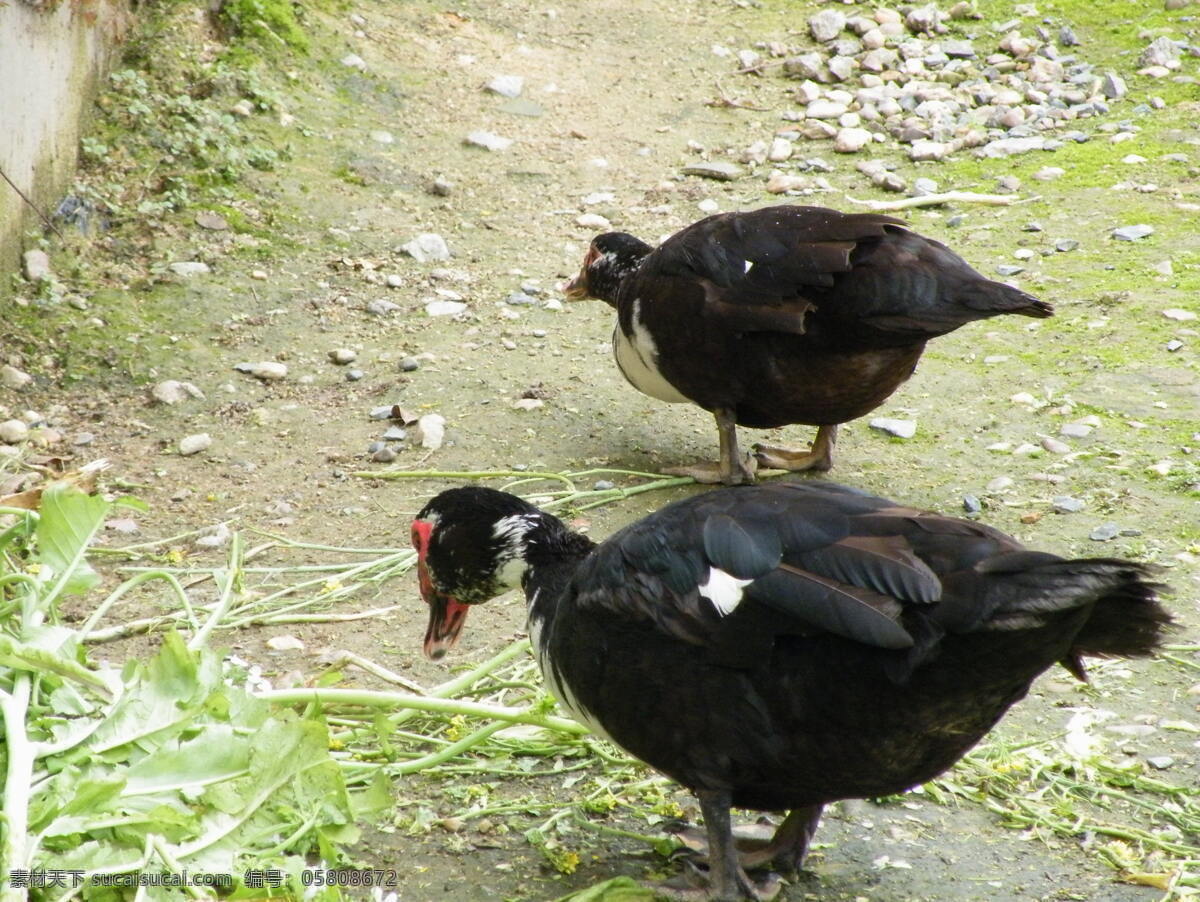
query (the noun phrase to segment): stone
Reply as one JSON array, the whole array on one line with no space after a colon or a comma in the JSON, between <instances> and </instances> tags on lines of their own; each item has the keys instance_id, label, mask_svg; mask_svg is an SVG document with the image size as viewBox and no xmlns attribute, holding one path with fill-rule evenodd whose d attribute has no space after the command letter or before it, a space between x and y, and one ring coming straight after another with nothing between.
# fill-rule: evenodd
<instances>
[{"instance_id":1,"label":"stone","mask_svg":"<svg viewBox=\"0 0 1200 902\"><path fill-rule=\"evenodd\" d=\"M512 99L519 97L523 91L524 83L524 77L511 75L497 75L485 84L485 90Z\"/></svg>"},{"instance_id":2,"label":"stone","mask_svg":"<svg viewBox=\"0 0 1200 902\"><path fill-rule=\"evenodd\" d=\"M1111 100L1119 100L1126 96L1128 91L1126 83L1122 77L1116 73L1111 71L1106 73L1102 78L1100 87L1103 96Z\"/></svg>"},{"instance_id":3,"label":"stone","mask_svg":"<svg viewBox=\"0 0 1200 902\"><path fill-rule=\"evenodd\" d=\"M156 402L168 405L178 404L190 399L204 399L204 393L192 383L175 380L163 380L152 387L150 391L151 398Z\"/></svg>"},{"instance_id":4,"label":"stone","mask_svg":"<svg viewBox=\"0 0 1200 902\"><path fill-rule=\"evenodd\" d=\"M183 278L188 278L209 273L211 270L207 264L197 261L181 261L168 264L168 269L173 273Z\"/></svg>"},{"instance_id":5,"label":"stone","mask_svg":"<svg viewBox=\"0 0 1200 902\"><path fill-rule=\"evenodd\" d=\"M441 414L431 413L420 417L413 432L414 438L422 447L428 450L437 450L443 445L445 434L445 419Z\"/></svg>"},{"instance_id":6,"label":"stone","mask_svg":"<svg viewBox=\"0 0 1200 902\"><path fill-rule=\"evenodd\" d=\"M466 144L479 147L494 152L506 150L514 143L512 139L498 135L490 131L484 130L477 130L469 133L464 140Z\"/></svg>"},{"instance_id":7,"label":"stone","mask_svg":"<svg viewBox=\"0 0 1200 902\"><path fill-rule=\"evenodd\" d=\"M853 76L855 67L854 60L847 56L838 55L830 58L827 64L828 70L835 80L842 82L849 80Z\"/></svg>"},{"instance_id":8,"label":"stone","mask_svg":"<svg viewBox=\"0 0 1200 902\"><path fill-rule=\"evenodd\" d=\"M432 317L443 316L452 316L462 314L469 308L465 302L439 299L430 301L426 303L424 309L427 315Z\"/></svg>"},{"instance_id":9,"label":"stone","mask_svg":"<svg viewBox=\"0 0 1200 902\"><path fill-rule=\"evenodd\" d=\"M1159 770L1164 770L1172 767L1175 763L1175 758L1167 755L1149 756L1146 759L1147 763L1152 767Z\"/></svg>"},{"instance_id":10,"label":"stone","mask_svg":"<svg viewBox=\"0 0 1200 902\"><path fill-rule=\"evenodd\" d=\"M983 146L976 154L980 156L990 158L1000 158L1046 149L1046 138L1039 136L1004 138L992 141Z\"/></svg>"},{"instance_id":11,"label":"stone","mask_svg":"<svg viewBox=\"0 0 1200 902\"><path fill-rule=\"evenodd\" d=\"M1111 232L1111 236L1115 239L1123 241L1136 241L1153 234L1155 230L1153 226L1146 224L1137 224L1135 225L1125 226L1115 229Z\"/></svg>"},{"instance_id":12,"label":"stone","mask_svg":"<svg viewBox=\"0 0 1200 902\"><path fill-rule=\"evenodd\" d=\"M1095 527L1089 534L1089 539L1096 541L1108 541L1117 537L1120 533L1121 529L1117 524L1109 522Z\"/></svg>"},{"instance_id":13,"label":"stone","mask_svg":"<svg viewBox=\"0 0 1200 902\"><path fill-rule=\"evenodd\" d=\"M209 448L212 443L212 437L207 433L199 433L186 436L179 441L178 446L178 451L181 456L188 456L196 454Z\"/></svg>"},{"instance_id":14,"label":"stone","mask_svg":"<svg viewBox=\"0 0 1200 902\"><path fill-rule=\"evenodd\" d=\"M770 174L765 187L767 192L773 194L780 194L792 191L804 191L813 187L813 180L804 176L784 173L778 170L773 170Z\"/></svg>"},{"instance_id":15,"label":"stone","mask_svg":"<svg viewBox=\"0 0 1200 902\"><path fill-rule=\"evenodd\" d=\"M39 249L32 249L25 252L22 256L22 268L26 279L32 282L44 281L50 279L52 275L48 253Z\"/></svg>"},{"instance_id":16,"label":"stone","mask_svg":"<svg viewBox=\"0 0 1200 902\"><path fill-rule=\"evenodd\" d=\"M609 231L611 228L611 222L605 217L599 214L593 213L585 213L576 218L575 222L579 227L600 231Z\"/></svg>"},{"instance_id":17,"label":"stone","mask_svg":"<svg viewBox=\"0 0 1200 902\"><path fill-rule=\"evenodd\" d=\"M1169 37L1161 36L1151 42L1143 51L1139 58L1139 66L1160 66L1170 69L1178 66L1181 54L1178 46Z\"/></svg>"},{"instance_id":18,"label":"stone","mask_svg":"<svg viewBox=\"0 0 1200 902\"><path fill-rule=\"evenodd\" d=\"M264 381L278 381L286 378L288 371L287 366L281 362L271 361L262 361L255 363L242 363L235 365L234 369Z\"/></svg>"},{"instance_id":19,"label":"stone","mask_svg":"<svg viewBox=\"0 0 1200 902\"><path fill-rule=\"evenodd\" d=\"M16 445L23 442L29 437L29 428L27 424L21 420L17 419L10 419L0 423L0 442Z\"/></svg>"},{"instance_id":20,"label":"stone","mask_svg":"<svg viewBox=\"0 0 1200 902\"><path fill-rule=\"evenodd\" d=\"M1162 311L1162 315L1166 318L1176 321L1191 321L1197 319L1197 314L1190 311L1178 308L1169 308Z\"/></svg>"},{"instance_id":21,"label":"stone","mask_svg":"<svg viewBox=\"0 0 1200 902\"><path fill-rule=\"evenodd\" d=\"M357 69L360 71L366 71L367 67L365 60L356 54L350 53L340 59L341 64L347 67Z\"/></svg>"},{"instance_id":22,"label":"stone","mask_svg":"<svg viewBox=\"0 0 1200 902\"><path fill-rule=\"evenodd\" d=\"M792 156L794 149L792 142L789 139L781 137L775 137L772 141L766 155L766 159L775 162L782 162L787 160Z\"/></svg>"},{"instance_id":23,"label":"stone","mask_svg":"<svg viewBox=\"0 0 1200 902\"><path fill-rule=\"evenodd\" d=\"M941 43L941 49L944 54L951 58L964 59L976 59L977 53L971 41L967 40L948 40Z\"/></svg>"},{"instance_id":24,"label":"stone","mask_svg":"<svg viewBox=\"0 0 1200 902\"><path fill-rule=\"evenodd\" d=\"M1069 453L1071 449L1069 445L1055 438L1047 436L1041 439L1041 445L1046 451L1056 454L1065 454Z\"/></svg>"},{"instance_id":25,"label":"stone","mask_svg":"<svg viewBox=\"0 0 1200 902\"><path fill-rule=\"evenodd\" d=\"M905 17L904 23L909 30L916 34L941 33L947 31L942 22L945 14L940 11L935 4L931 4L910 10Z\"/></svg>"},{"instance_id":26,"label":"stone","mask_svg":"<svg viewBox=\"0 0 1200 902\"><path fill-rule=\"evenodd\" d=\"M1078 248L1080 244L1076 239L1061 239L1056 241L1054 246L1056 251L1064 253L1072 251Z\"/></svg>"},{"instance_id":27,"label":"stone","mask_svg":"<svg viewBox=\"0 0 1200 902\"><path fill-rule=\"evenodd\" d=\"M382 299L375 299L367 303L364 309L369 313L376 316L385 316L398 311L401 309L400 305L390 301Z\"/></svg>"},{"instance_id":28,"label":"stone","mask_svg":"<svg viewBox=\"0 0 1200 902\"><path fill-rule=\"evenodd\" d=\"M964 511L969 514L978 514L982 512L982 505L978 497L972 494L965 494L962 499Z\"/></svg>"},{"instance_id":29,"label":"stone","mask_svg":"<svg viewBox=\"0 0 1200 902\"><path fill-rule=\"evenodd\" d=\"M835 119L847 112L847 104L822 98L812 102L806 107L805 114L808 119Z\"/></svg>"},{"instance_id":30,"label":"stone","mask_svg":"<svg viewBox=\"0 0 1200 902\"><path fill-rule=\"evenodd\" d=\"M204 229L212 231L224 231L229 229L230 227L224 216L212 211L200 211L195 214L194 220L197 226Z\"/></svg>"},{"instance_id":31,"label":"stone","mask_svg":"<svg viewBox=\"0 0 1200 902\"><path fill-rule=\"evenodd\" d=\"M377 143L388 145L394 143L395 139L393 135L390 131L382 130L372 130L369 133L369 138Z\"/></svg>"},{"instance_id":32,"label":"stone","mask_svg":"<svg viewBox=\"0 0 1200 902\"><path fill-rule=\"evenodd\" d=\"M400 247L400 250L410 256L418 263L447 260L451 258L451 253L444 238L437 233L422 233Z\"/></svg>"},{"instance_id":33,"label":"stone","mask_svg":"<svg viewBox=\"0 0 1200 902\"><path fill-rule=\"evenodd\" d=\"M418 370L420 367L420 361L417 357L407 356L402 358L399 364L399 367L402 372L412 372Z\"/></svg>"},{"instance_id":34,"label":"stone","mask_svg":"<svg viewBox=\"0 0 1200 902\"><path fill-rule=\"evenodd\" d=\"M11 365L6 364L0 367L0 386L13 390L19 390L32 383L33 377L29 374Z\"/></svg>"},{"instance_id":35,"label":"stone","mask_svg":"<svg viewBox=\"0 0 1200 902\"><path fill-rule=\"evenodd\" d=\"M877 417L870 420L869 427L899 438L907 439L911 438L916 434L917 425L915 421L882 417Z\"/></svg>"},{"instance_id":36,"label":"stone","mask_svg":"<svg viewBox=\"0 0 1200 902\"><path fill-rule=\"evenodd\" d=\"M697 176L722 181L732 181L744 176L744 170L734 163L719 161L717 162L704 162L687 166L682 169L683 174Z\"/></svg>"},{"instance_id":37,"label":"stone","mask_svg":"<svg viewBox=\"0 0 1200 902\"><path fill-rule=\"evenodd\" d=\"M1060 513L1076 513L1084 510L1086 506L1086 502L1081 499L1069 496L1058 496L1053 498L1051 503L1054 510Z\"/></svg>"},{"instance_id":38,"label":"stone","mask_svg":"<svg viewBox=\"0 0 1200 902\"><path fill-rule=\"evenodd\" d=\"M873 138L871 131L861 128L843 128L837 134L834 140L834 151L842 153L851 153L858 152L872 142Z\"/></svg>"},{"instance_id":39,"label":"stone","mask_svg":"<svg viewBox=\"0 0 1200 902\"><path fill-rule=\"evenodd\" d=\"M833 40L842 32L846 25L846 16L836 9L825 8L808 19L808 28L814 40L822 43Z\"/></svg>"},{"instance_id":40,"label":"stone","mask_svg":"<svg viewBox=\"0 0 1200 902\"><path fill-rule=\"evenodd\" d=\"M953 146L949 143L920 139L912 142L909 149L909 156L914 162L943 160L953 152Z\"/></svg>"},{"instance_id":41,"label":"stone","mask_svg":"<svg viewBox=\"0 0 1200 902\"><path fill-rule=\"evenodd\" d=\"M818 53L813 52L787 58L783 64L783 71L785 75L797 78L821 80L825 77L825 67L823 57Z\"/></svg>"},{"instance_id":42,"label":"stone","mask_svg":"<svg viewBox=\"0 0 1200 902\"><path fill-rule=\"evenodd\" d=\"M357 359L357 352L351 349L345 348L338 348L328 352L328 356L331 362L336 365L343 366L353 362Z\"/></svg>"},{"instance_id":43,"label":"stone","mask_svg":"<svg viewBox=\"0 0 1200 902\"><path fill-rule=\"evenodd\" d=\"M382 435L383 441L403 441L407 436L407 431L403 428L399 426L391 426L386 429Z\"/></svg>"},{"instance_id":44,"label":"stone","mask_svg":"<svg viewBox=\"0 0 1200 902\"><path fill-rule=\"evenodd\" d=\"M1060 434L1073 438L1081 438L1089 436L1094 428L1092 425L1080 422L1063 424L1060 429Z\"/></svg>"},{"instance_id":45,"label":"stone","mask_svg":"<svg viewBox=\"0 0 1200 902\"><path fill-rule=\"evenodd\" d=\"M1062 177L1065 173L1065 169L1058 167L1048 166L1041 168L1034 173L1032 178L1041 181L1051 181Z\"/></svg>"},{"instance_id":46,"label":"stone","mask_svg":"<svg viewBox=\"0 0 1200 902\"><path fill-rule=\"evenodd\" d=\"M453 191L454 187L454 183L442 177L437 177L429 186L429 191L432 195L445 197L450 195Z\"/></svg>"}]
</instances>

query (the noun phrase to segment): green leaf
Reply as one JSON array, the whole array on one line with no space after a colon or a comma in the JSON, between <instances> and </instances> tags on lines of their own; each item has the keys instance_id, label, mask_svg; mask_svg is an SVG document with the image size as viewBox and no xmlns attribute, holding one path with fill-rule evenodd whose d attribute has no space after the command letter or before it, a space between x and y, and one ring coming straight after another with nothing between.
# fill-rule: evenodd
<instances>
[{"instance_id":1,"label":"green leaf","mask_svg":"<svg viewBox=\"0 0 1200 902\"><path fill-rule=\"evenodd\" d=\"M0 634L0 665L29 672L36 675L52 674L87 685L108 696L109 688L106 682L99 676L72 658L63 656L53 651L20 642Z\"/></svg>"},{"instance_id":2,"label":"green leaf","mask_svg":"<svg viewBox=\"0 0 1200 902\"><path fill-rule=\"evenodd\" d=\"M48 570L54 587L44 601L48 603L61 593L80 594L95 585L99 579L84 558L87 547L102 524L110 505L100 496L89 495L71 483L56 480L43 491L41 513L35 534L38 548L36 561Z\"/></svg>"}]
</instances>

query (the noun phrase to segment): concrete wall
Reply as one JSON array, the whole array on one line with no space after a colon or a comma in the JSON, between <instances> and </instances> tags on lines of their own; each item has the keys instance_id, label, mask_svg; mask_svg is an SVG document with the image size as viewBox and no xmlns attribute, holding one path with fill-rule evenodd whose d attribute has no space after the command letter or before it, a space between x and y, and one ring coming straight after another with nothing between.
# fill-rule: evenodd
<instances>
[{"instance_id":1,"label":"concrete wall","mask_svg":"<svg viewBox=\"0 0 1200 902\"><path fill-rule=\"evenodd\" d=\"M52 213L70 185L77 162L78 138L97 85L130 21L127 0L9 0L0 3L0 169L48 215ZM0 295L4 294L25 243L24 233L31 228L41 228L41 221L6 181L0 178Z\"/></svg>"}]
</instances>

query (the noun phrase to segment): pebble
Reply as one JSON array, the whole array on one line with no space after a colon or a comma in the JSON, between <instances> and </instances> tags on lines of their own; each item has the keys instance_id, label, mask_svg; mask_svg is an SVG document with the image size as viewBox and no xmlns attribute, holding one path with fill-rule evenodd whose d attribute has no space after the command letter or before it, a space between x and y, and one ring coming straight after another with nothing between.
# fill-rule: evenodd
<instances>
[{"instance_id":1,"label":"pebble","mask_svg":"<svg viewBox=\"0 0 1200 902\"><path fill-rule=\"evenodd\" d=\"M1153 234L1155 230L1153 226L1146 224L1137 224L1135 225L1125 226L1114 229L1111 233L1112 237L1118 240L1127 241L1134 241L1139 240Z\"/></svg>"},{"instance_id":2,"label":"pebble","mask_svg":"<svg viewBox=\"0 0 1200 902\"><path fill-rule=\"evenodd\" d=\"M1031 177L1040 181L1050 181L1055 180L1065 175L1065 170L1061 167L1048 166L1038 169Z\"/></svg>"},{"instance_id":3,"label":"pebble","mask_svg":"<svg viewBox=\"0 0 1200 902\"><path fill-rule=\"evenodd\" d=\"M1160 770L1170 769L1175 763L1175 759L1170 756L1162 755L1164 756L1149 756L1145 759L1149 765L1154 768Z\"/></svg>"},{"instance_id":4,"label":"pebble","mask_svg":"<svg viewBox=\"0 0 1200 902\"><path fill-rule=\"evenodd\" d=\"M188 278L209 273L211 270L207 264L197 261L183 261L172 263L168 265L168 269L175 274L184 278Z\"/></svg>"},{"instance_id":5,"label":"pebble","mask_svg":"<svg viewBox=\"0 0 1200 902\"><path fill-rule=\"evenodd\" d=\"M393 313L401 309L400 305L384 299L377 299L368 302L365 306L365 310L372 315L383 316Z\"/></svg>"},{"instance_id":6,"label":"pebble","mask_svg":"<svg viewBox=\"0 0 1200 902\"><path fill-rule=\"evenodd\" d=\"M187 436L179 440L178 447L179 454L182 456L189 456L208 449L212 443L212 437L207 433L200 433Z\"/></svg>"},{"instance_id":7,"label":"pebble","mask_svg":"<svg viewBox=\"0 0 1200 902\"><path fill-rule=\"evenodd\" d=\"M869 426L872 428L900 438L907 439L911 438L916 434L917 425L915 421L882 417L870 419Z\"/></svg>"},{"instance_id":8,"label":"pebble","mask_svg":"<svg viewBox=\"0 0 1200 902\"><path fill-rule=\"evenodd\" d=\"M468 306L465 302L448 300L433 300L425 304L424 309L427 315L432 317L441 316L451 316L460 314L466 311Z\"/></svg>"},{"instance_id":9,"label":"pebble","mask_svg":"<svg viewBox=\"0 0 1200 902\"><path fill-rule=\"evenodd\" d=\"M353 368L347 370L345 373L345 380L351 382L361 381L365 376L365 372L360 369Z\"/></svg>"},{"instance_id":10,"label":"pebble","mask_svg":"<svg viewBox=\"0 0 1200 902\"><path fill-rule=\"evenodd\" d=\"M28 437L29 433L29 428L25 422L17 419L10 419L0 423L0 441L9 444L18 444L25 441Z\"/></svg>"},{"instance_id":11,"label":"pebble","mask_svg":"<svg viewBox=\"0 0 1200 902\"><path fill-rule=\"evenodd\" d=\"M1115 100L1123 98L1127 93L1128 89L1126 83L1122 77L1116 73L1111 71L1106 73L1102 78L1100 88L1105 97L1109 99Z\"/></svg>"},{"instance_id":12,"label":"pebble","mask_svg":"<svg viewBox=\"0 0 1200 902\"><path fill-rule=\"evenodd\" d=\"M1058 496L1052 499L1052 506L1054 510L1060 513L1075 513L1081 511L1087 506L1084 500L1070 496Z\"/></svg>"},{"instance_id":13,"label":"pebble","mask_svg":"<svg viewBox=\"0 0 1200 902\"><path fill-rule=\"evenodd\" d=\"M390 144L394 143L394 137L391 132L384 130L373 130L368 133L370 138L377 143L384 144Z\"/></svg>"},{"instance_id":14,"label":"pebble","mask_svg":"<svg viewBox=\"0 0 1200 902\"><path fill-rule=\"evenodd\" d=\"M501 136L486 130L477 130L469 133L464 140L466 144L480 147L490 151L496 152L505 150L513 144L513 139Z\"/></svg>"},{"instance_id":15,"label":"pebble","mask_svg":"<svg viewBox=\"0 0 1200 902\"><path fill-rule=\"evenodd\" d=\"M809 30L814 40L822 43L833 40L842 32L846 25L846 16L838 10L827 8L810 17L808 21Z\"/></svg>"},{"instance_id":16,"label":"pebble","mask_svg":"<svg viewBox=\"0 0 1200 902\"><path fill-rule=\"evenodd\" d=\"M794 151L794 147L792 141L786 138L780 137L775 137L771 143L767 153L767 159L773 162L782 162L788 160L792 155Z\"/></svg>"},{"instance_id":17,"label":"pebble","mask_svg":"<svg viewBox=\"0 0 1200 902\"><path fill-rule=\"evenodd\" d=\"M973 494L965 494L962 499L963 510L969 514L978 514L982 512L982 505L978 497Z\"/></svg>"},{"instance_id":18,"label":"pebble","mask_svg":"<svg viewBox=\"0 0 1200 902\"><path fill-rule=\"evenodd\" d=\"M1121 533L1121 529L1116 523L1105 523L1094 528L1089 534L1089 539L1096 541L1108 541L1117 537Z\"/></svg>"},{"instance_id":19,"label":"pebble","mask_svg":"<svg viewBox=\"0 0 1200 902\"><path fill-rule=\"evenodd\" d=\"M1184 347L1184 343L1180 340L1176 339L1172 339L1166 343L1165 347L1168 352L1176 352Z\"/></svg>"},{"instance_id":20,"label":"pebble","mask_svg":"<svg viewBox=\"0 0 1200 902\"><path fill-rule=\"evenodd\" d=\"M399 364L400 370L404 372L410 372L418 370L421 364L418 358L411 356L407 356L402 358Z\"/></svg>"},{"instance_id":21,"label":"pebble","mask_svg":"<svg viewBox=\"0 0 1200 902\"><path fill-rule=\"evenodd\" d=\"M229 229L228 221L221 215L213 211L204 210L196 213L194 220L197 226L204 229L214 231L224 231Z\"/></svg>"},{"instance_id":22,"label":"pebble","mask_svg":"<svg viewBox=\"0 0 1200 902\"><path fill-rule=\"evenodd\" d=\"M1071 449L1069 445L1055 438L1047 436L1041 439L1041 446L1047 451L1056 454L1065 454L1069 453Z\"/></svg>"},{"instance_id":23,"label":"pebble","mask_svg":"<svg viewBox=\"0 0 1200 902\"><path fill-rule=\"evenodd\" d=\"M1000 275L1006 277L1012 276L1024 272L1025 267L1013 264L998 264L996 267L996 272Z\"/></svg>"},{"instance_id":24,"label":"pebble","mask_svg":"<svg viewBox=\"0 0 1200 902\"><path fill-rule=\"evenodd\" d=\"M1056 241L1054 246L1056 251L1064 253L1072 251L1078 248L1080 244L1079 240L1071 239L1061 239Z\"/></svg>"},{"instance_id":25,"label":"pebble","mask_svg":"<svg viewBox=\"0 0 1200 902\"><path fill-rule=\"evenodd\" d=\"M357 359L357 352L351 349L345 348L338 348L328 352L328 358L336 365L347 365Z\"/></svg>"},{"instance_id":26,"label":"pebble","mask_svg":"<svg viewBox=\"0 0 1200 902\"><path fill-rule=\"evenodd\" d=\"M32 249L25 252L22 256L22 267L26 279L32 282L36 282L50 279L52 274L49 257L45 251L38 249Z\"/></svg>"},{"instance_id":27,"label":"pebble","mask_svg":"<svg viewBox=\"0 0 1200 902\"><path fill-rule=\"evenodd\" d=\"M594 483L593 490L598 491L608 491L616 488L615 483L608 480L598 480Z\"/></svg>"},{"instance_id":28,"label":"pebble","mask_svg":"<svg viewBox=\"0 0 1200 902\"><path fill-rule=\"evenodd\" d=\"M856 153L872 142L873 136L871 132L862 128L842 128L837 134L834 140L834 151L841 153Z\"/></svg>"},{"instance_id":29,"label":"pebble","mask_svg":"<svg viewBox=\"0 0 1200 902\"><path fill-rule=\"evenodd\" d=\"M340 62L344 66L362 71L366 71L367 65L364 59L356 54L351 53L341 58Z\"/></svg>"},{"instance_id":30,"label":"pebble","mask_svg":"<svg viewBox=\"0 0 1200 902\"><path fill-rule=\"evenodd\" d=\"M1174 267L1172 261L1168 259L1155 264L1151 267L1152 271L1160 275L1167 276L1172 276L1174 273Z\"/></svg>"},{"instance_id":31,"label":"pebble","mask_svg":"<svg viewBox=\"0 0 1200 902\"><path fill-rule=\"evenodd\" d=\"M1088 424L1082 423L1066 423L1060 429L1060 434L1073 438L1082 438L1090 435L1094 427Z\"/></svg>"},{"instance_id":32,"label":"pebble","mask_svg":"<svg viewBox=\"0 0 1200 902\"><path fill-rule=\"evenodd\" d=\"M519 398L513 402L512 407L515 409L526 410L526 411L540 408L545 405L544 400L536 398Z\"/></svg>"},{"instance_id":33,"label":"pebble","mask_svg":"<svg viewBox=\"0 0 1200 902\"><path fill-rule=\"evenodd\" d=\"M11 365L6 364L0 367L0 384L5 388L16 390L23 388L28 385L33 381L33 377L29 374Z\"/></svg>"},{"instance_id":34,"label":"pebble","mask_svg":"<svg viewBox=\"0 0 1200 902\"><path fill-rule=\"evenodd\" d=\"M384 281L387 288L399 288L403 286L403 278L397 274L388 274Z\"/></svg>"},{"instance_id":35,"label":"pebble","mask_svg":"<svg viewBox=\"0 0 1200 902\"><path fill-rule=\"evenodd\" d=\"M232 532L226 524L220 524L211 529L209 533L196 539L193 544L201 547L214 548L221 547L227 544L232 536Z\"/></svg>"},{"instance_id":36,"label":"pebble","mask_svg":"<svg viewBox=\"0 0 1200 902\"><path fill-rule=\"evenodd\" d=\"M262 361L255 363L240 363L233 366L236 371L256 377L264 381L276 381L284 379L287 375L288 369L286 365L280 362L272 361Z\"/></svg>"},{"instance_id":37,"label":"pebble","mask_svg":"<svg viewBox=\"0 0 1200 902\"><path fill-rule=\"evenodd\" d=\"M160 403L172 405L191 399L204 399L204 393L192 383L175 380L164 380L154 385L150 391L151 398Z\"/></svg>"},{"instance_id":38,"label":"pebble","mask_svg":"<svg viewBox=\"0 0 1200 902\"><path fill-rule=\"evenodd\" d=\"M390 447L384 446L373 451L371 455L371 460L375 462L384 463L389 463L395 461L398 455L396 451Z\"/></svg>"},{"instance_id":39,"label":"pebble","mask_svg":"<svg viewBox=\"0 0 1200 902\"><path fill-rule=\"evenodd\" d=\"M382 435L383 441L403 441L407 436L407 430L399 426L391 426L386 429Z\"/></svg>"},{"instance_id":40,"label":"pebble","mask_svg":"<svg viewBox=\"0 0 1200 902\"><path fill-rule=\"evenodd\" d=\"M1190 311L1178 308L1169 308L1162 311L1162 314L1165 318L1176 321L1191 321L1197 319L1197 314Z\"/></svg>"},{"instance_id":41,"label":"pebble","mask_svg":"<svg viewBox=\"0 0 1200 902\"><path fill-rule=\"evenodd\" d=\"M716 162L704 162L684 167L682 171L684 175L691 175L723 181L732 181L744 176L744 171L740 166L729 162L720 161Z\"/></svg>"},{"instance_id":42,"label":"pebble","mask_svg":"<svg viewBox=\"0 0 1200 902\"><path fill-rule=\"evenodd\" d=\"M988 492L995 493L1000 492L1012 487L1015 481L1010 477L1006 476L998 476L989 481L985 487Z\"/></svg>"},{"instance_id":43,"label":"pebble","mask_svg":"<svg viewBox=\"0 0 1200 902\"><path fill-rule=\"evenodd\" d=\"M428 450L437 450L443 445L445 434L445 419L441 414L431 413L420 417L413 432L414 438L422 447Z\"/></svg>"},{"instance_id":44,"label":"pebble","mask_svg":"<svg viewBox=\"0 0 1200 902\"><path fill-rule=\"evenodd\" d=\"M445 239L437 233L422 233L400 247L401 251L407 254L419 263L447 260L452 256Z\"/></svg>"},{"instance_id":45,"label":"pebble","mask_svg":"<svg viewBox=\"0 0 1200 902\"><path fill-rule=\"evenodd\" d=\"M698 209L705 214L712 214L718 212L721 206L714 200L710 199L704 199L697 204Z\"/></svg>"},{"instance_id":46,"label":"pebble","mask_svg":"<svg viewBox=\"0 0 1200 902\"><path fill-rule=\"evenodd\" d=\"M593 213L583 213L575 219L576 225L584 228L603 231L607 231L611 229L611 222L605 217L599 214Z\"/></svg>"},{"instance_id":47,"label":"pebble","mask_svg":"<svg viewBox=\"0 0 1200 902\"><path fill-rule=\"evenodd\" d=\"M496 75L485 86L486 90L510 99L514 99L520 96L524 87L524 77L511 75Z\"/></svg>"}]
</instances>

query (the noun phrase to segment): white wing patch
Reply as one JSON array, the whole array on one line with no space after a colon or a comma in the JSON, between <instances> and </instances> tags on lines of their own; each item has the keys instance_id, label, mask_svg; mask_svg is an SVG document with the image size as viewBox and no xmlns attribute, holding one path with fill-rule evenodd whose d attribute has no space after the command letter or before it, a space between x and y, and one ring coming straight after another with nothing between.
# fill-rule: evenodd
<instances>
[{"instance_id":1,"label":"white wing patch","mask_svg":"<svg viewBox=\"0 0 1200 902\"><path fill-rule=\"evenodd\" d=\"M633 331L632 337L625 335L618 321L613 334L614 355L619 368L627 380L637 389L648 396L671 403L689 402L689 400L664 378L657 368L657 348L652 336L639 319L641 300L635 300L631 319Z\"/></svg>"},{"instance_id":2,"label":"white wing patch","mask_svg":"<svg viewBox=\"0 0 1200 902\"><path fill-rule=\"evenodd\" d=\"M749 273L754 264L751 260L744 260L744 273L747 274Z\"/></svg>"},{"instance_id":3,"label":"white wing patch","mask_svg":"<svg viewBox=\"0 0 1200 902\"><path fill-rule=\"evenodd\" d=\"M731 613L736 609L743 597L743 588L752 582L752 579L739 579L716 567L712 567L709 572L707 580L698 587L699 594L711 601L720 615L725 616Z\"/></svg>"},{"instance_id":4,"label":"white wing patch","mask_svg":"<svg viewBox=\"0 0 1200 902\"><path fill-rule=\"evenodd\" d=\"M526 534L537 525L537 515L517 514L497 520L493 527L493 537L503 543L497 559L501 562L496 574L499 584L510 588L519 586L522 578L528 566L524 556Z\"/></svg>"}]
</instances>

